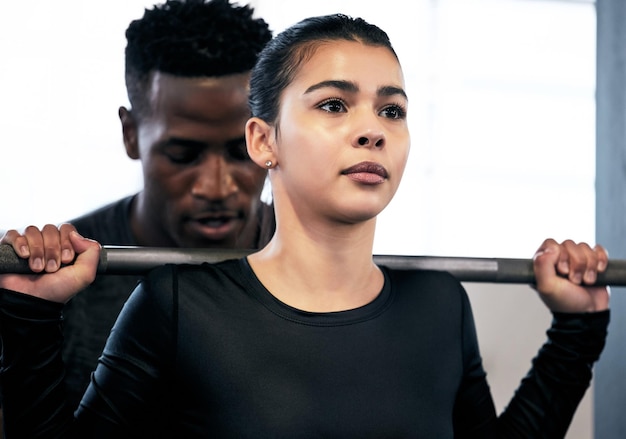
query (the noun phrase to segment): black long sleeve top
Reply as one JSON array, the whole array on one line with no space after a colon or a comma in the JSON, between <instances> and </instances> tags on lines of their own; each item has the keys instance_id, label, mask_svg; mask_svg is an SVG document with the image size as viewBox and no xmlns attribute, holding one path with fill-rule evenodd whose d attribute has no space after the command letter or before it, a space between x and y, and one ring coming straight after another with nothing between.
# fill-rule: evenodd
<instances>
[{"instance_id":1,"label":"black long sleeve top","mask_svg":"<svg viewBox=\"0 0 626 439\"><path fill-rule=\"evenodd\" d=\"M497 416L482 365L470 304L462 285L448 273L383 269L386 284L373 302L356 309L326 314L300 311L277 300L256 278L246 259L196 266L167 266L154 270L131 295L111 333L90 385L78 408L68 406L63 379L61 305L0 289L0 330L3 346L1 381L6 434L8 438L109 437L369 438L562 438L591 380L593 366L604 345L610 311L582 314L555 314L548 337L504 412Z\"/></svg>"}]
</instances>

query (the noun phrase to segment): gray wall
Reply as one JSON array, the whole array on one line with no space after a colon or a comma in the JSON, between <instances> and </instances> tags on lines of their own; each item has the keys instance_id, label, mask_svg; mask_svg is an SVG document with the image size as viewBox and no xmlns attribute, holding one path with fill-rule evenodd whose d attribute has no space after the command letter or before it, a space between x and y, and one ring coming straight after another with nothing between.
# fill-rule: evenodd
<instances>
[{"instance_id":1,"label":"gray wall","mask_svg":"<svg viewBox=\"0 0 626 439\"><path fill-rule=\"evenodd\" d=\"M626 2L622 0L597 0L598 25L597 30L597 108L596 167L596 241L608 247L611 258L626 259L626 151L625 147L626 128ZM594 419L595 439L626 438L626 289L613 287L611 301L611 321L607 345L595 370Z\"/></svg>"}]
</instances>

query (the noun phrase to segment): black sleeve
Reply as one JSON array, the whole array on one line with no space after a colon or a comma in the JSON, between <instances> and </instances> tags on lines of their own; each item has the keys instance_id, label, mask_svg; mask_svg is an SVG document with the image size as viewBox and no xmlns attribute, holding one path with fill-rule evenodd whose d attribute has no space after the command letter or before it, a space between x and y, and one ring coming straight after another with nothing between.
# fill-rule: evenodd
<instances>
[{"instance_id":1,"label":"black sleeve","mask_svg":"<svg viewBox=\"0 0 626 439\"><path fill-rule=\"evenodd\" d=\"M465 375L460 387L454 410L455 438L472 438L560 438L564 437L579 404L590 384L593 364L597 361L605 343L610 314L608 310L603 312L574 314L555 313L551 327L547 332L548 339L532 362L531 369L521 382L513 397L501 415L496 420L493 402L481 363L470 311L465 317L464 333Z\"/></svg>"},{"instance_id":2,"label":"black sleeve","mask_svg":"<svg viewBox=\"0 0 626 439\"><path fill-rule=\"evenodd\" d=\"M157 279L158 288L163 294L155 295L143 282L133 293L123 309L112 331L88 389L78 409L68 406L63 378L61 315L63 305L7 290L0 290L0 333L3 349L0 379L6 438L99 438L152 437L147 429L163 425L154 421L160 414L169 389L165 376L171 365L173 341L176 337L172 313L175 296L171 288L174 283L171 269Z\"/></svg>"},{"instance_id":3,"label":"black sleeve","mask_svg":"<svg viewBox=\"0 0 626 439\"><path fill-rule=\"evenodd\" d=\"M76 413L81 437L167 437L164 430L171 427L163 416L163 411L174 403L171 394L173 387L171 379L174 367L177 332L176 322L177 282L173 267L164 267L156 270L135 289L124 306L112 330L87 390ZM158 432L150 430L158 427Z\"/></svg>"},{"instance_id":4,"label":"black sleeve","mask_svg":"<svg viewBox=\"0 0 626 439\"><path fill-rule=\"evenodd\" d=\"M0 386L2 390L2 404L4 423L4 433L6 438L63 438L72 422L72 408L68 406L65 400L66 395L63 381L64 367L61 355L62 336L61 327L62 323L61 314L63 305L0 288L0 333L2 341L2 353L0 375Z\"/></svg>"},{"instance_id":5,"label":"black sleeve","mask_svg":"<svg viewBox=\"0 0 626 439\"><path fill-rule=\"evenodd\" d=\"M508 406L500 416L498 423L499 436L510 438L560 438L564 437L579 404L591 382L593 365L598 359L605 343L610 315L608 310L603 312L574 314L554 313L552 325L547 333L548 339L532 362L532 368L524 378Z\"/></svg>"}]
</instances>

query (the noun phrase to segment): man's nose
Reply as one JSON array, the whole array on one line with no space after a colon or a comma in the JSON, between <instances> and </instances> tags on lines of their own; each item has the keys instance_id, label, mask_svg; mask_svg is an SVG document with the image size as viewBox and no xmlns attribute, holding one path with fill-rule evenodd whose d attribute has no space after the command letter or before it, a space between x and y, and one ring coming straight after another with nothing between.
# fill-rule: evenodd
<instances>
[{"instance_id":1,"label":"man's nose","mask_svg":"<svg viewBox=\"0 0 626 439\"><path fill-rule=\"evenodd\" d=\"M196 197L203 198L210 200L220 200L226 198L238 190L232 175L229 163L225 159L222 155L216 154L209 154L198 167L194 182L192 188L192 195Z\"/></svg>"}]
</instances>

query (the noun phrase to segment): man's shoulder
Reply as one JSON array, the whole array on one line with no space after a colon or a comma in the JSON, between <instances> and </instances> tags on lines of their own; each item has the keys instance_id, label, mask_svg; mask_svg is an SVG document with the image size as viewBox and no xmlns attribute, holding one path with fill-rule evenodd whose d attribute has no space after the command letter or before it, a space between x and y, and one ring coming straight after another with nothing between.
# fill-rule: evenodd
<instances>
[{"instance_id":1,"label":"man's shoulder","mask_svg":"<svg viewBox=\"0 0 626 439\"><path fill-rule=\"evenodd\" d=\"M85 214L73 219L68 222L75 226L79 233L84 236L98 241L102 244L117 245L135 245L130 226L130 208L134 195L131 195L105 205Z\"/></svg>"}]
</instances>

